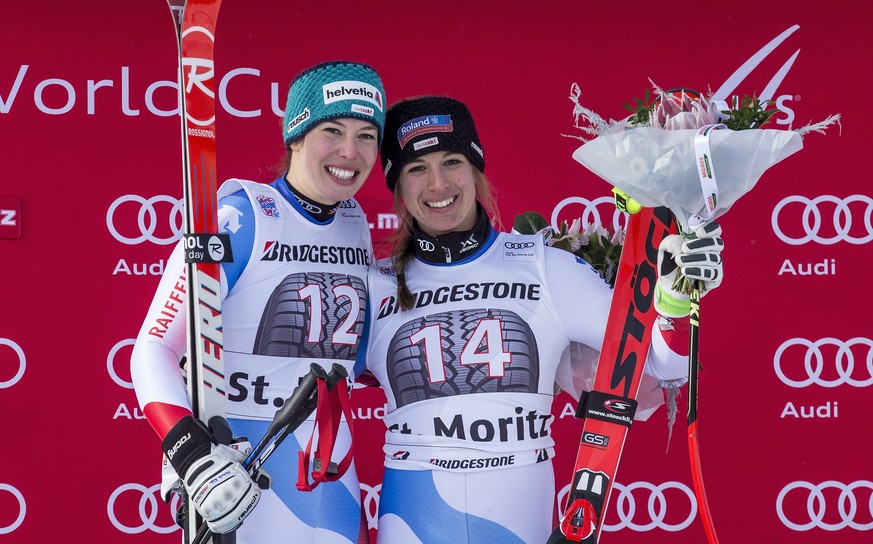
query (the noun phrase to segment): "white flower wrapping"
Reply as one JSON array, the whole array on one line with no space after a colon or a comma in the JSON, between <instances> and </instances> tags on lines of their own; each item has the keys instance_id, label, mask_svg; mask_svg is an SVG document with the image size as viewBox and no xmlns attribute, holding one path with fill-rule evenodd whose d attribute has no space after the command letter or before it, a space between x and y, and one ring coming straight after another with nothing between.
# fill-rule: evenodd
<instances>
[{"instance_id":1,"label":"white flower wrapping","mask_svg":"<svg viewBox=\"0 0 873 544\"><path fill-rule=\"evenodd\" d=\"M701 212L704 208L704 198L699 177L694 142L698 131L693 129L673 130L647 127L625 128L620 125L613 128L617 131L602 134L578 148L572 155L575 160L646 207L668 206L683 226L687 224L690 216ZM718 173L718 197L716 209L710 220L724 214L741 197L753 189L760 178L767 169L803 148L801 134L790 130L759 129L735 131L726 129L711 131L710 136L712 167Z\"/></svg>"},{"instance_id":2,"label":"white flower wrapping","mask_svg":"<svg viewBox=\"0 0 873 544\"><path fill-rule=\"evenodd\" d=\"M753 128L733 130L717 124L725 121L727 105L718 101L694 99L697 93L676 89L665 92L655 85L658 100L641 126L633 121L645 103L638 100L636 114L619 121L606 120L580 103L581 88L575 83L571 86L570 97L574 104L575 127L587 136L570 136L586 142L572 154L575 160L643 206L648 207L667 206L672 212L685 233L702 222L714 220L726 212L744 195L752 190L767 169L802 149L802 136L811 132L823 133L828 126L840 122L840 114L834 114L820 122L807 125L796 130L780 130ZM667 392L668 426L672 430L677 409L676 400L681 381L660 383ZM570 354L583 359L584 352Z\"/></svg>"}]
</instances>

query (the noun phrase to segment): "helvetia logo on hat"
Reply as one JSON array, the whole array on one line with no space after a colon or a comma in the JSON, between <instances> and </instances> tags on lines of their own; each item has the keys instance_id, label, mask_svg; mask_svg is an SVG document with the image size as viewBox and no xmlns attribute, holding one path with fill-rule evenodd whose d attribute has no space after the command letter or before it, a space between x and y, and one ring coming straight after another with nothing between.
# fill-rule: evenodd
<instances>
[{"instance_id":1,"label":"helvetia logo on hat","mask_svg":"<svg viewBox=\"0 0 873 544\"><path fill-rule=\"evenodd\" d=\"M434 132L453 132L453 127L452 120L450 115L429 115L409 120L400 127L397 132L397 139L402 150L411 139L423 134Z\"/></svg>"},{"instance_id":2,"label":"helvetia logo on hat","mask_svg":"<svg viewBox=\"0 0 873 544\"><path fill-rule=\"evenodd\" d=\"M310 118L310 111L307 107L302 112L289 122L285 130L290 133L296 126Z\"/></svg>"},{"instance_id":3,"label":"helvetia logo on hat","mask_svg":"<svg viewBox=\"0 0 873 544\"><path fill-rule=\"evenodd\" d=\"M325 105L335 102L345 100L360 100L372 103L381 111L383 110L383 99L379 90L375 87L367 83L359 81L338 81L323 85L323 100Z\"/></svg>"}]
</instances>

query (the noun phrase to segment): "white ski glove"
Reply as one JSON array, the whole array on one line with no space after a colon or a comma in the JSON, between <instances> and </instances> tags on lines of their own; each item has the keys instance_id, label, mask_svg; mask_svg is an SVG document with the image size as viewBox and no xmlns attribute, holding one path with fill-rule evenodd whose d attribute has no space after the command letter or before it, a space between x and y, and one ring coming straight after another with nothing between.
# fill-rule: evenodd
<instances>
[{"instance_id":1,"label":"white ski glove","mask_svg":"<svg viewBox=\"0 0 873 544\"><path fill-rule=\"evenodd\" d=\"M671 235L664 238L659 247L658 262L659 277L655 293L655 307L659 314L666 317L674 318L687 316L690 312L690 294L674 287L678 270L689 280L700 280L703 284L701 291L701 297L721 284L724 275L721 256L724 245L721 235L722 230L717 222L713 221L696 230L691 238L686 238L676 235Z\"/></svg>"},{"instance_id":2,"label":"white ski glove","mask_svg":"<svg viewBox=\"0 0 873 544\"><path fill-rule=\"evenodd\" d=\"M179 421L165 437L162 445L168 460L178 474L183 475L182 482L190 499L213 533L222 534L235 530L251 512L260 499L261 491L241 463L246 459L244 454L228 446L214 444L210 430L199 420L189 416Z\"/></svg>"},{"instance_id":3,"label":"white ski glove","mask_svg":"<svg viewBox=\"0 0 873 544\"><path fill-rule=\"evenodd\" d=\"M245 456L226 445L214 445L210 454L195 461L189 469L183 483L197 510L203 517L212 532L219 534L231 532L239 526L259 501L261 492L256 483L251 480L248 473L240 463L245 460Z\"/></svg>"}]
</instances>

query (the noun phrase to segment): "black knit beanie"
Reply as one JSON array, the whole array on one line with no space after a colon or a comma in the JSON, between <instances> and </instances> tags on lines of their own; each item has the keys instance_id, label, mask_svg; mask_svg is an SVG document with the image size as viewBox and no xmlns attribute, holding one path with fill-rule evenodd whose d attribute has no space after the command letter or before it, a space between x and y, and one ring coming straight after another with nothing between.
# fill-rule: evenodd
<instances>
[{"instance_id":1,"label":"black knit beanie","mask_svg":"<svg viewBox=\"0 0 873 544\"><path fill-rule=\"evenodd\" d=\"M448 97L429 96L401 100L390 107L386 113L385 134L381 148L381 161L388 188L394 192L400 171L407 162L436 151L447 151L461 153L479 170L484 172L485 164L482 148L470 111L462 102Z\"/></svg>"}]
</instances>

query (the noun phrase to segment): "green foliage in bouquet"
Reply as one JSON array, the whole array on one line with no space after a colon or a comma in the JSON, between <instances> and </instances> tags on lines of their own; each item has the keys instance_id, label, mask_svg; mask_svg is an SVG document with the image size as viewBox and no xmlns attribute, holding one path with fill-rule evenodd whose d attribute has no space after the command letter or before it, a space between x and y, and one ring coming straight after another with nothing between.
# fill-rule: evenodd
<instances>
[{"instance_id":1,"label":"green foliage in bouquet","mask_svg":"<svg viewBox=\"0 0 873 544\"><path fill-rule=\"evenodd\" d=\"M646 88L643 99L634 98L634 104L632 105L626 101L623 107L632 113L628 120L632 125L649 125L650 114L654 107L654 101L650 90Z\"/></svg>"},{"instance_id":2,"label":"green foliage in bouquet","mask_svg":"<svg viewBox=\"0 0 873 544\"><path fill-rule=\"evenodd\" d=\"M532 234L541 233L547 245L570 252L590 264L600 275L610 287L614 287L615 280L622 247L623 232L612 232L601 226L588 225L582 230L580 218L575 220L569 226L566 221L562 221L559 229L555 231L538 212L529 211L515 217L513 227L516 232L523 234Z\"/></svg>"},{"instance_id":3,"label":"green foliage in bouquet","mask_svg":"<svg viewBox=\"0 0 873 544\"><path fill-rule=\"evenodd\" d=\"M632 114L626 120L632 127L651 126L661 128L699 128L705 124L713 124L721 120L729 130L737 130L760 129L778 111L775 107L768 109L776 103L772 100L761 100L755 96L744 95L742 99L735 100L729 109L719 111L714 108L714 104L701 96L695 91L680 89L665 91L653 83L654 87L654 96L651 90L646 88L642 99L634 98L632 104L625 102L622 106ZM680 116L677 123L670 124L670 118ZM679 93L684 90L686 94Z\"/></svg>"},{"instance_id":4,"label":"green foliage in bouquet","mask_svg":"<svg viewBox=\"0 0 873 544\"><path fill-rule=\"evenodd\" d=\"M743 130L760 128L769 121L773 114L775 114L778 110L774 108L768 110L767 107L776 103L771 100L761 101L755 96L744 95L739 104L735 104L734 108L721 112L728 117L724 122L728 129L735 130Z\"/></svg>"}]
</instances>

